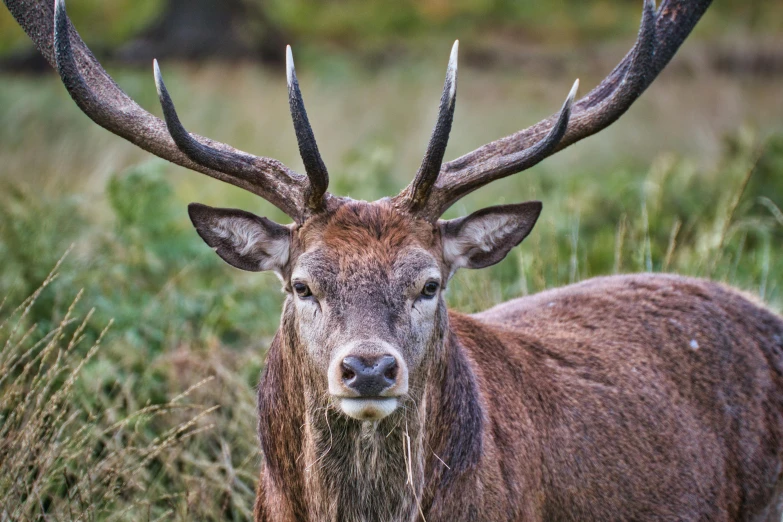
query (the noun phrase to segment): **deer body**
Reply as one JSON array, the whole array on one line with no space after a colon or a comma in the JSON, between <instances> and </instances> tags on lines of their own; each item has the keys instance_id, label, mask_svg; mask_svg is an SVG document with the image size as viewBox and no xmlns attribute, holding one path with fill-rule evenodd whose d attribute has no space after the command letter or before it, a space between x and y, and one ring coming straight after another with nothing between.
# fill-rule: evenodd
<instances>
[{"instance_id":1,"label":"deer body","mask_svg":"<svg viewBox=\"0 0 783 522\"><path fill-rule=\"evenodd\" d=\"M715 283L670 275L643 274L600 278L512 301L472 316L451 312L443 316L427 352L433 354L423 381L404 406L378 422L354 422L334 407L306 371L305 348L298 343L296 319L287 301L281 327L268 354L266 372L259 389L259 430L265 457L255 520L416 520L439 521L486 520L779 520L783 438L783 319L728 288ZM372 250L374 239L365 236L361 244ZM382 304L367 313L383 315ZM339 253L329 260L339 266Z\"/></svg>"},{"instance_id":2,"label":"deer body","mask_svg":"<svg viewBox=\"0 0 783 522\"><path fill-rule=\"evenodd\" d=\"M276 272L286 294L280 329L271 347L259 393L259 435L265 458L256 505L256 521L457 521L644 520L780 521L783 500L783 319L728 288L706 281L652 274L603 278L513 301L473 316L447 312L443 293L456 269L479 269L499 262L532 230L543 206L534 202L489 207L459 219L443 220L439 217L460 198L490 182L520 172L616 121L661 72L710 4L709 0L644 0L638 41L612 72L590 92L576 101L577 81L559 112L536 124L443 164L456 101L458 42L453 47L433 132L415 179L395 197L366 203L328 194L329 175L317 149L288 47L286 72L290 107L305 174L298 174L274 159L253 155L188 132L181 123L155 61L154 75L165 122L131 101L96 60L68 20L62 0L2 0L57 72L77 105L98 124L160 157L262 196L294 220L285 226L244 211L190 204L189 215L199 235L228 263L243 270Z\"/></svg>"}]
</instances>

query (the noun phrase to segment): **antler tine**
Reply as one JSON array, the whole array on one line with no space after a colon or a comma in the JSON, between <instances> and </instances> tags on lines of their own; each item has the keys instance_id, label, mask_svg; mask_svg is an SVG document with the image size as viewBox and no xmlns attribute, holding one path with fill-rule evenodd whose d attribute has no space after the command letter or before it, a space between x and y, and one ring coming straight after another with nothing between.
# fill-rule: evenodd
<instances>
[{"instance_id":1,"label":"antler tine","mask_svg":"<svg viewBox=\"0 0 783 522\"><path fill-rule=\"evenodd\" d=\"M181 123L162 77L158 62L154 59L154 74L156 85L166 124L170 134L179 149L192 160L207 167L223 172L230 172L251 179L258 179L259 174L263 174L263 166L258 165L259 158L240 151L229 153L201 143L188 132ZM299 197L312 212L322 209L323 197L326 191L326 184L320 185L313 183L313 176L310 176L310 185L303 186L303 195ZM308 195L317 194L315 200Z\"/></svg>"},{"instance_id":2,"label":"antler tine","mask_svg":"<svg viewBox=\"0 0 783 522\"><path fill-rule=\"evenodd\" d=\"M257 175L254 156L241 153L237 154L228 153L201 143L191 136L181 123L172 100L164 83L158 62L154 59L153 66L156 87L163 112L166 125L170 135L179 149L193 161L214 170L241 174L249 179L253 179Z\"/></svg>"},{"instance_id":3,"label":"antler tine","mask_svg":"<svg viewBox=\"0 0 783 522\"><path fill-rule=\"evenodd\" d=\"M654 0L645 0L638 38L629 53L599 85L572 106L567 126L560 139L554 145L568 111L562 110L557 114L515 134L487 144L466 155L444 164L428 200L418 213L424 219L435 220L461 197L490 182L527 169L549 156L582 139L598 132L618 119L652 82L669 61L710 4L712 0L664 0L656 16Z\"/></svg>"},{"instance_id":4,"label":"antler tine","mask_svg":"<svg viewBox=\"0 0 783 522\"><path fill-rule=\"evenodd\" d=\"M416 212L422 209L430 197L431 192L440 172L452 125L456 102L458 55L459 40L455 40L451 52L439 108L438 117L426 151L420 167L413 181L400 196L405 200L404 205L410 212Z\"/></svg>"},{"instance_id":5,"label":"antler tine","mask_svg":"<svg viewBox=\"0 0 783 522\"><path fill-rule=\"evenodd\" d=\"M426 203L419 212L420 216L431 221L435 220L456 201L465 195L493 181L525 170L530 168L549 156L555 151L567 130L571 116L574 99L579 86L578 78L574 83L567 97L555 119L555 123L544 137L530 147L506 154L488 158L485 162L477 165L469 165L459 172L459 179L452 183L444 182L446 189L436 189Z\"/></svg>"},{"instance_id":6,"label":"antler tine","mask_svg":"<svg viewBox=\"0 0 783 522\"><path fill-rule=\"evenodd\" d=\"M295 70L292 52L290 45L286 47L286 68L290 109L300 153L310 184L306 197L307 204L310 209L319 210L323 204L323 197L327 190L329 179L326 167L320 155L307 115Z\"/></svg>"},{"instance_id":7,"label":"antler tine","mask_svg":"<svg viewBox=\"0 0 783 522\"><path fill-rule=\"evenodd\" d=\"M96 123L145 150L174 163L244 189L267 200L298 222L302 222L311 212L304 204L304 194L307 188L307 179L289 169L277 160L249 155L224 144L195 135L189 135L190 139L202 146L225 155L240 158L241 169L222 171L193 160L178 148L163 121L144 110L123 92L98 62L76 32L67 16L63 0L48 1L38 0L3 0L9 10L47 60L57 69L68 92L82 111Z\"/></svg>"}]
</instances>

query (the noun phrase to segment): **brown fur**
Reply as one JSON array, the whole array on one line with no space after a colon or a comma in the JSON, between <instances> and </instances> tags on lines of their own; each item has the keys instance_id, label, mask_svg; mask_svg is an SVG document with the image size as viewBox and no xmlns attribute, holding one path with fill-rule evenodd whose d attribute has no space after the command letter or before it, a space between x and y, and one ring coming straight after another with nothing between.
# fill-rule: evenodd
<instances>
[{"instance_id":1,"label":"brown fur","mask_svg":"<svg viewBox=\"0 0 783 522\"><path fill-rule=\"evenodd\" d=\"M670 275L643 274L600 278L512 301L472 316L446 311L441 300L438 326L405 408L374 425L349 419L331 407L322 390L323 378L308 364L300 346L290 297L286 302L281 327L271 347L259 393L259 432L265 458L256 507L256 521L393 520L461 521L468 520L780 520L781 449L783 445L783 319L735 292L716 283ZM417 244L436 254L441 245L437 229L378 204L354 203L294 231L293 256L318 248L343 281L373 265L382 272L398 261L400 251Z\"/></svg>"}]
</instances>

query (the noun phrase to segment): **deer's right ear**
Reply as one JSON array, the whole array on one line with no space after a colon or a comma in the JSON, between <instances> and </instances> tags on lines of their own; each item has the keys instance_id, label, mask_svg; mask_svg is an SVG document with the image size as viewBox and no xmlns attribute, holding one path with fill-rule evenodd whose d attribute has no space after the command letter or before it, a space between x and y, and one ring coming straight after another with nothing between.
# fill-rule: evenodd
<instances>
[{"instance_id":1,"label":"deer's right ear","mask_svg":"<svg viewBox=\"0 0 783 522\"><path fill-rule=\"evenodd\" d=\"M248 271L256 271L273 270L281 276L288 262L291 239L291 232L288 227L278 224L264 217L260 217L248 212L236 209L213 208L202 204L192 203L188 206L189 216L198 233L205 242L216 251L221 258L233 266Z\"/></svg>"}]
</instances>

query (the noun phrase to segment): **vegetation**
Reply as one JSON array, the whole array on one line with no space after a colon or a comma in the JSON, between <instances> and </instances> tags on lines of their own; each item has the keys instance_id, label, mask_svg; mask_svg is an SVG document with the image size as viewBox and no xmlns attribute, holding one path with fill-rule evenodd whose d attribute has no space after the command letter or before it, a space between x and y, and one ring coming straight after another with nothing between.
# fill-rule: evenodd
<instances>
[{"instance_id":1,"label":"vegetation","mask_svg":"<svg viewBox=\"0 0 783 522\"><path fill-rule=\"evenodd\" d=\"M55 267L38 289L15 309L3 309L0 327L0 452L0 519L5 520L248 520L251 514L258 452L252 438L233 439L234 434L252 432L254 408L249 386L240 381L236 358L204 350L196 358L189 353L175 353L146 365L141 353L121 353L117 338L106 354L99 355L99 344L111 325L105 325L96 340L90 342L88 331L94 323L93 309L79 318L80 292L49 330L33 323L35 306L61 275ZM233 406L222 409L215 401Z\"/></svg>"},{"instance_id":2,"label":"vegetation","mask_svg":"<svg viewBox=\"0 0 783 522\"><path fill-rule=\"evenodd\" d=\"M255 386L279 318L282 296L274 275L242 273L226 265L195 235L184 208L189 201L244 208L286 223L280 212L251 196L150 157L94 125L76 109L53 74L43 78L0 76L0 321L0 520L249 520L261 458L255 435ZM482 206L536 198L545 202L542 218L530 237L501 263L487 270L459 273L447 292L450 306L470 313L506 299L602 274L644 271L668 271L723 280L759 296L780 312L783 307L783 137L779 88L772 82L672 74L659 80L619 124L522 175L493 184L461 201L446 217L463 215ZM449 43L441 41L443 60L422 59L375 70L335 56L299 68L310 116L337 193L369 200L398 192L414 173L431 128ZM182 119L190 129L301 168L288 118L284 77L253 67L163 66ZM536 120L557 108L576 74L588 85L611 67L591 65L540 78L520 71L461 69L459 104L449 158ZM269 8L295 32L364 39L399 36L410 28L421 35L432 19L447 33L468 18L514 22L544 16L533 3L487 1L403 3L393 19L382 20L386 2L362 2L363 7L329 14L330 6L272 1ZM151 73L117 70L115 78L142 106L158 111ZM121 22L135 28L155 16L155 1L147 0L146 20ZM364 17L379 25L351 24L339 17ZM551 16L561 16L571 2L554 2ZM5 39L8 15L0 9L0 35ZM94 32L115 35L113 27L94 24ZM637 2L624 2L621 9L636 16ZM115 4L97 2L94 8L111 12ZM302 17L304 8L318 10L319 16Z\"/></svg>"}]
</instances>

